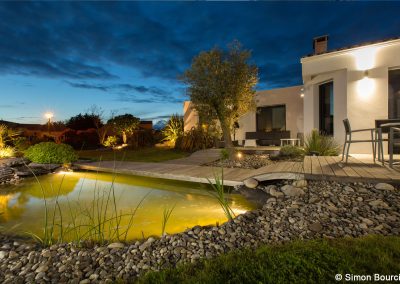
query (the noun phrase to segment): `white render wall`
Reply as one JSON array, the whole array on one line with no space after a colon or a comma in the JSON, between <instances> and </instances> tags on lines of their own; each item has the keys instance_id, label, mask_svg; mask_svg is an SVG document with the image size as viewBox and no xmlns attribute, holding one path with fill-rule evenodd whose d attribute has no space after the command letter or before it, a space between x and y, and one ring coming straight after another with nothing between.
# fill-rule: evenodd
<instances>
[{"instance_id":1,"label":"white render wall","mask_svg":"<svg viewBox=\"0 0 400 284\"><path fill-rule=\"evenodd\" d=\"M302 59L302 72L305 89L304 106L304 127L306 134L314 128L319 128L319 107L318 86L322 83L332 80L334 84L334 136L342 145L344 141L344 131L342 119L349 118L352 129L375 128L375 119L388 119L388 70L400 68L400 39L386 42L319 55ZM371 145L367 143L351 144L350 153L372 153ZM353 138L365 139L370 138L370 134L364 133Z\"/></svg>"},{"instance_id":2,"label":"white render wall","mask_svg":"<svg viewBox=\"0 0 400 284\"><path fill-rule=\"evenodd\" d=\"M184 128L184 130L185 132L191 130L192 128L197 126L199 122L199 117L197 112L193 107L192 103L189 101L185 101L183 107Z\"/></svg>"},{"instance_id":3,"label":"white render wall","mask_svg":"<svg viewBox=\"0 0 400 284\"><path fill-rule=\"evenodd\" d=\"M267 106L282 105L286 105L286 130L290 130L291 138L296 138L298 132L303 133L303 99L300 95L302 86L295 86L291 87L260 91L256 92L255 101L257 107ZM236 131L236 140L245 140L245 132L256 132L256 115L254 110L239 118L239 124L240 128Z\"/></svg>"}]
</instances>

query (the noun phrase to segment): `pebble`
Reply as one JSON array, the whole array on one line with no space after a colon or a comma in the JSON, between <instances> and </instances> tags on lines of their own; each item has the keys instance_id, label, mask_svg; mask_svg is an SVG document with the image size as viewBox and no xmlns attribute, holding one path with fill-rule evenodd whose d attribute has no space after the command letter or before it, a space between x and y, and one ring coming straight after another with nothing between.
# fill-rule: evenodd
<instances>
[{"instance_id":1,"label":"pebble","mask_svg":"<svg viewBox=\"0 0 400 284\"><path fill-rule=\"evenodd\" d=\"M301 186L297 182L281 181L273 185L256 187L265 192L266 202L261 208L239 215L233 220L217 226L196 226L181 233L127 243L115 242L102 245L96 244L92 247L79 247L71 243L53 245L49 248L42 248L38 245L17 240L10 236L0 234L0 283L111 283L121 280L133 283L140 275L149 271L174 266L183 263L194 263L203 258L211 258L245 246L255 248L263 243L273 244L297 240L306 240L324 237L329 238L357 237L369 234L400 235L400 191L395 188L391 190L388 186L360 183L347 184L330 181L308 181Z\"/></svg>"}]
</instances>

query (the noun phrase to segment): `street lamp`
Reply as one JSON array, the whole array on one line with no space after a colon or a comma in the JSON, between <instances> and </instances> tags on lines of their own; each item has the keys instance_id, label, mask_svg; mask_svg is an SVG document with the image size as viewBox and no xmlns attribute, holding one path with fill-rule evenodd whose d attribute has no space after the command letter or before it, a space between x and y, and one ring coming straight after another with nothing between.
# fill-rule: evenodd
<instances>
[{"instance_id":1,"label":"street lamp","mask_svg":"<svg viewBox=\"0 0 400 284\"><path fill-rule=\"evenodd\" d=\"M50 128L51 120L54 116L54 114L50 112L46 112L48 113L45 113L44 117L45 115L45 117L48 121L47 120L48 128L48 133L50 136Z\"/></svg>"}]
</instances>

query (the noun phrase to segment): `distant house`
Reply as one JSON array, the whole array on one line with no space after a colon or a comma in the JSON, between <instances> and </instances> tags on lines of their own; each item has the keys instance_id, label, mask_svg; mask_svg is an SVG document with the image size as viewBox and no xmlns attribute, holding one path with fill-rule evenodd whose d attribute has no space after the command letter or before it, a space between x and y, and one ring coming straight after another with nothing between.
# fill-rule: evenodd
<instances>
[{"instance_id":1,"label":"distant house","mask_svg":"<svg viewBox=\"0 0 400 284\"><path fill-rule=\"evenodd\" d=\"M296 138L303 133L307 134L313 129L317 129L329 135L333 135L338 142L344 144L344 134L343 119L348 118L353 129L373 128L379 120L400 119L400 39L393 39L354 46L328 51L328 36L314 38L313 44L314 52L310 55L301 58L303 85L257 92L254 99L258 109L254 112L250 112L239 118L239 127L235 134L235 138L239 143L243 140L256 140L258 145L277 144L281 138ZM198 117L191 102L184 102L184 121L185 131L198 124ZM350 153L372 153L371 145L364 143L358 143L351 146ZM359 135L357 139L368 139L367 134Z\"/></svg>"},{"instance_id":2,"label":"distant house","mask_svg":"<svg viewBox=\"0 0 400 284\"><path fill-rule=\"evenodd\" d=\"M50 124L50 128L46 123L45 125L37 124L23 124L1 120L0 119L0 124L3 124L11 128L21 130L21 136L26 137L29 141L46 140L53 140L58 143L63 142L64 138L65 131L68 129L63 126L55 125Z\"/></svg>"}]
</instances>

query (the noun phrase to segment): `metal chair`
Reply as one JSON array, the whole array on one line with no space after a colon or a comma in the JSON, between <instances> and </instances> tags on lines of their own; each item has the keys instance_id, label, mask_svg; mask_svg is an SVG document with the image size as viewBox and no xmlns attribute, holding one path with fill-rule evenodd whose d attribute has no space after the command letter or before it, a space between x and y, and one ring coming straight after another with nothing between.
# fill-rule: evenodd
<instances>
[{"instance_id":1,"label":"metal chair","mask_svg":"<svg viewBox=\"0 0 400 284\"><path fill-rule=\"evenodd\" d=\"M394 127L390 127L389 134L389 165L392 169L393 167L393 150L394 146L399 146L400 144L400 138L395 138L395 134L398 133L400 133L400 128Z\"/></svg>"},{"instance_id":2,"label":"metal chair","mask_svg":"<svg viewBox=\"0 0 400 284\"><path fill-rule=\"evenodd\" d=\"M376 145L378 145L378 158L379 160L381 153L382 155L383 156L383 147L380 138L382 137L380 128L374 128L362 129L352 130L350 124L349 120L347 118L343 120L345 131L345 142L343 147L342 160L343 161L345 154L346 156L345 162L347 163L349 154L350 145L353 143L372 143L372 148L374 163L376 159ZM352 134L354 133L358 133L361 132L370 132L371 136L371 139L355 140L352 139ZM383 162L383 157L382 158L382 164ZM346 151L346 147L347 145L347 149Z\"/></svg>"}]
</instances>

